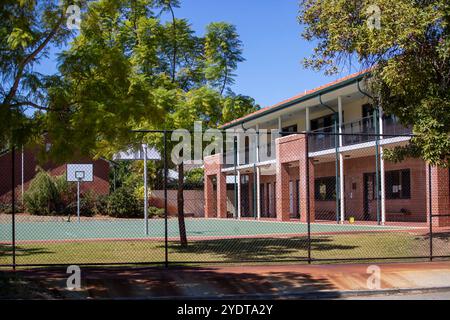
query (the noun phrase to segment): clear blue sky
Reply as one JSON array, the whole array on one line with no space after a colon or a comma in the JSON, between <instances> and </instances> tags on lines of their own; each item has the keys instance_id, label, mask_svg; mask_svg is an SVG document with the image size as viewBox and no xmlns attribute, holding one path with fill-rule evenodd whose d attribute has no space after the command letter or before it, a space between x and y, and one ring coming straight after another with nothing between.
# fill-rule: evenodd
<instances>
[{"instance_id":1,"label":"clear blue sky","mask_svg":"<svg viewBox=\"0 0 450 320\"><path fill-rule=\"evenodd\" d=\"M224 21L234 24L243 41L245 62L241 63L237 72L236 82L233 88L234 92L252 96L263 107L269 106L303 92L339 78L348 74L348 70L336 76L326 77L321 73L303 69L301 60L312 53L313 45L301 38L302 26L297 22L298 0L182 0L182 7L175 11L178 18L188 18L197 34L203 34L206 25L211 22ZM42 72L54 71L56 66L53 54L37 69Z\"/></svg>"}]
</instances>

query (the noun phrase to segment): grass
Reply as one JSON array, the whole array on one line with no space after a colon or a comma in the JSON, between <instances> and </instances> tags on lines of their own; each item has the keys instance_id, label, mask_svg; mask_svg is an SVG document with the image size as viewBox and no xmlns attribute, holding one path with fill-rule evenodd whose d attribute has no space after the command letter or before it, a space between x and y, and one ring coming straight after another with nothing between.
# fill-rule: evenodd
<instances>
[{"instance_id":1,"label":"grass","mask_svg":"<svg viewBox=\"0 0 450 320\"><path fill-rule=\"evenodd\" d=\"M150 241L87 241L80 242L65 242L22 244L17 245L17 264L59 264L104 263L163 262L165 253L164 248L164 242ZM308 245L305 237L293 237L291 238L264 238L191 241L185 249L174 242L169 243L169 261L174 262L225 262L230 263L242 261L277 261L301 259L306 258ZM329 259L342 258L365 258L419 256L428 255L429 241L427 236L420 235L403 232L352 234L313 236L311 246L313 258L325 258ZM450 255L449 236L446 234L434 239L435 255ZM0 245L0 264L10 264L12 259L10 246Z\"/></svg>"}]
</instances>

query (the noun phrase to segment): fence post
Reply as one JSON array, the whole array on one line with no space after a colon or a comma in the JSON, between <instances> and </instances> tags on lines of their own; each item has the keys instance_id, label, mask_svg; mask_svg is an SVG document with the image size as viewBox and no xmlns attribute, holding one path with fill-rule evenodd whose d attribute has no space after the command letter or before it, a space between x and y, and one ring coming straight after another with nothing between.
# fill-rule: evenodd
<instances>
[{"instance_id":1,"label":"fence post","mask_svg":"<svg viewBox=\"0 0 450 320\"><path fill-rule=\"evenodd\" d=\"M11 197L12 219L12 254L13 262L12 260L13 271L17 270L16 269L16 237L15 230L16 232L15 219L16 219L15 214L15 160L15 146L13 145L11 149L11 161L12 159L11 170L12 175L11 182Z\"/></svg>"},{"instance_id":2,"label":"fence post","mask_svg":"<svg viewBox=\"0 0 450 320\"><path fill-rule=\"evenodd\" d=\"M309 163L309 135L306 131L305 136L305 143L306 175L306 203L307 225L307 237L308 259L308 264L311 264L311 229L310 208L310 176L309 172L310 168Z\"/></svg>"},{"instance_id":3,"label":"fence post","mask_svg":"<svg viewBox=\"0 0 450 320\"><path fill-rule=\"evenodd\" d=\"M433 262L433 223L432 202L432 179L431 175L432 173L431 164L428 164L428 190L429 198L428 196L429 216L429 246L430 244L429 251L429 260Z\"/></svg>"},{"instance_id":4,"label":"fence post","mask_svg":"<svg viewBox=\"0 0 450 320\"><path fill-rule=\"evenodd\" d=\"M164 214L165 224L164 222L165 230L165 266L167 269L169 265L168 252L168 207L167 194L168 196L167 189L167 180L168 176L167 173L168 168L167 165L167 132L168 131L164 130L163 145L163 151L164 173L164 180L163 184L164 188Z\"/></svg>"}]
</instances>

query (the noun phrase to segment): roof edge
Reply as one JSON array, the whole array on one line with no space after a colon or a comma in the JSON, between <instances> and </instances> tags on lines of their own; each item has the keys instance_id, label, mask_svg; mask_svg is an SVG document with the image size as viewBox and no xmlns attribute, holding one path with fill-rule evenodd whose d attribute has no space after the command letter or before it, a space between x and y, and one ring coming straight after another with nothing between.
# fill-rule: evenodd
<instances>
[{"instance_id":1,"label":"roof edge","mask_svg":"<svg viewBox=\"0 0 450 320\"><path fill-rule=\"evenodd\" d=\"M260 110L237 119L220 126L221 129L227 129L234 126L239 125L286 108L298 103L306 101L318 96L340 88L345 86L355 81L360 80L371 73L371 69L365 69L365 70L358 72L330 83L331 84L323 86L312 90L313 92L306 94L295 96L282 102L278 104L261 109Z\"/></svg>"}]
</instances>

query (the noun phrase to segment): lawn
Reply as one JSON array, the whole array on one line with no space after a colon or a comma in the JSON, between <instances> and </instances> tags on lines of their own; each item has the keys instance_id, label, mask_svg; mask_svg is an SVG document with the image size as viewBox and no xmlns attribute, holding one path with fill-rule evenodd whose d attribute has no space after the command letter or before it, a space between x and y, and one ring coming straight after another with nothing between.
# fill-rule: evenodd
<instances>
[{"instance_id":1,"label":"lawn","mask_svg":"<svg viewBox=\"0 0 450 320\"><path fill-rule=\"evenodd\" d=\"M164 242L144 240L118 241L96 241L87 240L79 242L47 242L28 244L18 244L17 249L17 264L61 264L106 263L159 262L164 262ZM305 237L289 237L287 238L268 238L234 239L191 241L187 248L182 248L175 242L169 242L169 262L219 262L238 263L242 261L266 262L271 261L284 261L307 258L307 242ZM313 258L366 258L420 256L428 254L429 240L427 236L404 232L385 232L383 233L369 233L330 235L319 235L313 236L311 245ZM449 237L447 233L434 239L435 255L450 255ZM11 264L11 246L0 245L0 264Z\"/></svg>"}]
</instances>

